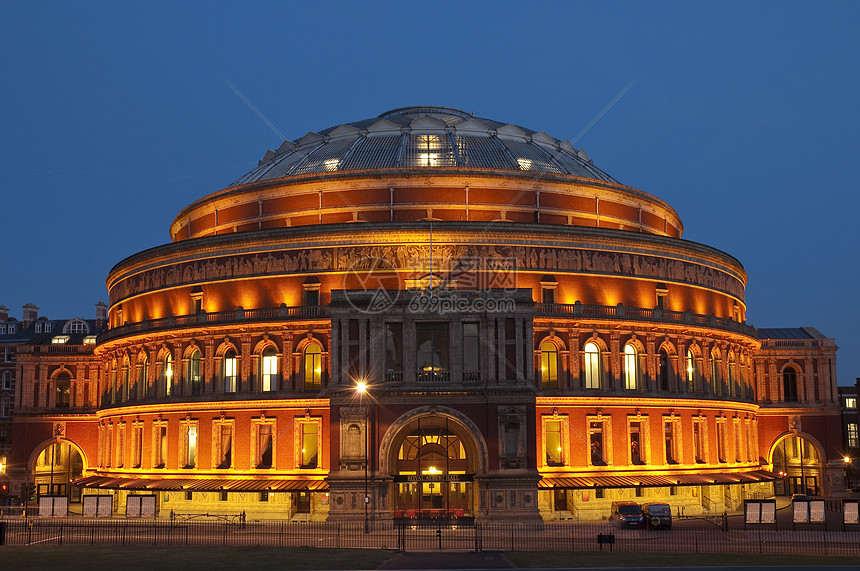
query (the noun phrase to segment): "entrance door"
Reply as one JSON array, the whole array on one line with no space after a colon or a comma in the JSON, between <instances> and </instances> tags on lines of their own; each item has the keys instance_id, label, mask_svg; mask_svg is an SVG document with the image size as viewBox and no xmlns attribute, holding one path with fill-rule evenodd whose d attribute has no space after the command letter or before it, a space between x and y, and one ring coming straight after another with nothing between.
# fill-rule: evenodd
<instances>
[{"instance_id":1,"label":"entrance door","mask_svg":"<svg viewBox=\"0 0 860 571\"><path fill-rule=\"evenodd\" d=\"M554 509L557 511L568 511L567 494L565 489L555 489L554 492Z\"/></svg>"},{"instance_id":2,"label":"entrance door","mask_svg":"<svg viewBox=\"0 0 860 571\"><path fill-rule=\"evenodd\" d=\"M293 501L295 508L295 513L304 513L302 514L310 513L311 499L310 492L304 491L299 492L294 492L293 497Z\"/></svg>"}]
</instances>

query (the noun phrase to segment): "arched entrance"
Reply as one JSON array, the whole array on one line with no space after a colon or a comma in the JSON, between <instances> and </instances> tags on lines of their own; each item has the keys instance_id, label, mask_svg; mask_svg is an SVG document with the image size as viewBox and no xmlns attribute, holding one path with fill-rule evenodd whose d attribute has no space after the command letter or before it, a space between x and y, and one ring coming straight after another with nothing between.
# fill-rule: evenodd
<instances>
[{"instance_id":1,"label":"arched entrance","mask_svg":"<svg viewBox=\"0 0 860 571\"><path fill-rule=\"evenodd\" d=\"M38 453L32 465L33 482L36 496L64 496L68 498L70 504L79 504L81 500L81 489L71 483L82 476L83 468L83 458L79 448L67 441L52 442Z\"/></svg>"},{"instance_id":2,"label":"arched entrance","mask_svg":"<svg viewBox=\"0 0 860 571\"><path fill-rule=\"evenodd\" d=\"M389 446L388 469L394 481L392 509L395 517L423 517L427 518L474 515L475 476L481 473L482 449L468 428L456 418L445 414L430 413L416 415L400 425Z\"/></svg>"},{"instance_id":3,"label":"arched entrance","mask_svg":"<svg viewBox=\"0 0 860 571\"><path fill-rule=\"evenodd\" d=\"M818 447L810 440L800 435L790 435L777 442L772 452L773 471L781 477L774 482L774 491L776 495L786 495L799 494L820 495L822 482L822 459Z\"/></svg>"}]
</instances>

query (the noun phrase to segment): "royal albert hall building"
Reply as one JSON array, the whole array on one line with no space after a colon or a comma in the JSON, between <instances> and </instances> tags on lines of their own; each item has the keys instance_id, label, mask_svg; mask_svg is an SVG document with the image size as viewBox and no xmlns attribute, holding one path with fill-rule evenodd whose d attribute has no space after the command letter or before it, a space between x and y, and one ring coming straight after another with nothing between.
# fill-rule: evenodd
<instances>
[{"instance_id":1,"label":"royal albert hall building","mask_svg":"<svg viewBox=\"0 0 860 571\"><path fill-rule=\"evenodd\" d=\"M246 512L249 517L331 519L369 518L462 516L532 519L604 519L613 500L666 501L690 514L737 509L744 499L768 497L801 460L799 481L822 493L839 487L828 466L841 457L821 437L833 422L840 432L832 340L810 339L803 359L769 357L757 365L764 340L745 320L745 269L734 256L682 238L683 223L669 203L621 183L594 165L584 152L547 134L444 107L408 107L306 135L267 153L258 166L228 186L184 207L170 226L170 243L132 255L109 271L107 329L99 334L92 356L98 363L98 405L86 421L65 429L84 466L74 483L86 494L110 494L119 514L133 495L155 496L159 513ZM790 398L784 372L793 361L799 393Z\"/></svg>"}]
</instances>

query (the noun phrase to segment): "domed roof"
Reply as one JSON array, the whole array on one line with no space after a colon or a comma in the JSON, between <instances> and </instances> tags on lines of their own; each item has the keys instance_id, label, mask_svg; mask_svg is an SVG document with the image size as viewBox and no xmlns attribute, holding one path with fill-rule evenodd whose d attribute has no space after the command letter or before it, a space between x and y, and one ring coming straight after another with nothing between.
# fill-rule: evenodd
<instances>
[{"instance_id":1,"label":"domed roof","mask_svg":"<svg viewBox=\"0 0 860 571\"><path fill-rule=\"evenodd\" d=\"M420 106L394 109L377 117L344 124L308 134L295 141L286 141L275 151L268 151L257 167L230 185L234 186L298 175L343 171L377 169L459 168L541 172L570 175L613 182L618 182L593 164L584 151L575 149L570 142L556 139L547 134L511 124L474 116L469 113L452 108Z\"/></svg>"}]
</instances>

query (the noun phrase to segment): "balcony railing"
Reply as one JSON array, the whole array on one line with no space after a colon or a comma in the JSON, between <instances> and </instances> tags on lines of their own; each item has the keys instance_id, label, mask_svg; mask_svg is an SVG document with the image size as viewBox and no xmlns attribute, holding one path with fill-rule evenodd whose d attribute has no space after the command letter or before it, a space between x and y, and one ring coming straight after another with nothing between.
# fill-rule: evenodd
<instances>
[{"instance_id":1,"label":"balcony railing","mask_svg":"<svg viewBox=\"0 0 860 571\"><path fill-rule=\"evenodd\" d=\"M620 304L615 306L589 305L578 303L571 304L552 304L540 303L536 304L536 315L595 318L621 319L695 325L726 330L751 336L758 337L756 329L750 325L726 318L719 318L712 315L705 315L654 308L643 308L627 307Z\"/></svg>"},{"instance_id":2,"label":"balcony railing","mask_svg":"<svg viewBox=\"0 0 860 571\"><path fill-rule=\"evenodd\" d=\"M217 325L241 322L259 322L276 320L325 319L329 317L329 307L324 305L248 309L238 308L234 310L167 317L126 324L101 333L96 340L100 343L133 334L178 328L187 328L205 325ZM715 328L758 337L756 330L752 326L726 318L654 308L637 308L620 305L614 306L575 304L555 304L537 303L535 307L535 316L572 317L645 321L684 324ZM45 352L72 353L92 350L91 345L84 349L80 346L68 347L53 345L40 349Z\"/></svg>"},{"instance_id":3,"label":"balcony railing","mask_svg":"<svg viewBox=\"0 0 860 571\"><path fill-rule=\"evenodd\" d=\"M326 318L328 314L328 306L317 305L313 306L302 306L250 309L238 308L234 310L167 317L126 324L101 333L98 337L98 343L137 333L177 328L194 327L204 325L213 325L228 324L238 322L256 322L276 320L293 320L313 318Z\"/></svg>"}]
</instances>

